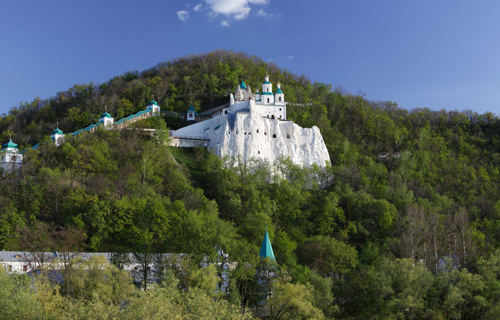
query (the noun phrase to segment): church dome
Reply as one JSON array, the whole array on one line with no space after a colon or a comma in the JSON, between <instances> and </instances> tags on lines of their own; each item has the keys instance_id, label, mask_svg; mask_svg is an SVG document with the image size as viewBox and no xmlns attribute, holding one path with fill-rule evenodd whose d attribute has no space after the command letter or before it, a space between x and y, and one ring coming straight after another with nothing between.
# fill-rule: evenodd
<instances>
[{"instance_id":1,"label":"church dome","mask_svg":"<svg viewBox=\"0 0 500 320\"><path fill-rule=\"evenodd\" d=\"M16 148L19 146L10 139L9 142L3 145L3 148Z\"/></svg>"},{"instance_id":2,"label":"church dome","mask_svg":"<svg viewBox=\"0 0 500 320\"><path fill-rule=\"evenodd\" d=\"M112 118L112 116L108 113L106 112L102 114L101 117L102 118Z\"/></svg>"},{"instance_id":3,"label":"church dome","mask_svg":"<svg viewBox=\"0 0 500 320\"><path fill-rule=\"evenodd\" d=\"M55 134L63 134L63 131L61 130L57 127L52 133Z\"/></svg>"}]
</instances>

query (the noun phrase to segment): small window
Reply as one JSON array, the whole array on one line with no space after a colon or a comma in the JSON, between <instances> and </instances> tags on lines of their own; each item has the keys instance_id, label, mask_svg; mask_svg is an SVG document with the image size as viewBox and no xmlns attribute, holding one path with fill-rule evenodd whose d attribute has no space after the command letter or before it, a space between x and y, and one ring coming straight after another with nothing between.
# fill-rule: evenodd
<instances>
[{"instance_id":1,"label":"small window","mask_svg":"<svg viewBox=\"0 0 500 320\"><path fill-rule=\"evenodd\" d=\"M27 267L28 269L27 265L24 265L23 268L23 272L27 272Z\"/></svg>"},{"instance_id":2,"label":"small window","mask_svg":"<svg viewBox=\"0 0 500 320\"><path fill-rule=\"evenodd\" d=\"M263 134L267 135L267 132L266 132Z\"/></svg>"},{"instance_id":3,"label":"small window","mask_svg":"<svg viewBox=\"0 0 500 320\"><path fill-rule=\"evenodd\" d=\"M135 265L134 270L138 270L138 267L136 266Z\"/></svg>"},{"instance_id":4,"label":"small window","mask_svg":"<svg viewBox=\"0 0 500 320\"><path fill-rule=\"evenodd\" d=\"M258 130L257 128L256 133L259 133L259 129Z\"/></svg>"},{"instance_id":5,"label":"small window","mask_svg":"<svg viewBox=\"0 0 500 320\"><path fill-rule=\"evenodd\" d=\"M229 112L226 110L223 112L226 114Z\"/></svg>"},{"instance_id":6,"label":"small window","mask_svg":"<svg viewBox=\"0 0 500 320\"><path fill-rule=\"evenodd\" d=\"M279 100L280 101L282 101L282 97L280 95ZM280 110L281 112L281 109Z\"/></svg>"},{"instance_id":7,"label":"small window","mask_svg":"<svg viewBox=\"0 0 500 320\"><path fill-rule=\"evenodd\" d=\"M290 139L290 135L288 133L287 138L288 139Z\"/></svg>"},{"instance_id":8,"label":"small window","mask_svg":"<svg viewBox=\"0 0 500 320\"><path fill-rule=\"evenodd\" d=\"M273 134L273 138L276 138L276 134Z\"/></svg>"},{"instance_id":9,"label":"small window","mask_svg":"<svg viewBox=\"0 0 500 320\"><path fill-rule=\"evenodd\" d=\"M270 101L269 97L268 99L267 97L267 103L271 102Z\"/></svg>"},{"instance_id":10,"label":"small window","mask_svg":"<svg viewBox=\"0 0 500 320\"><path fill-rule=\"evenodd\" d=\"M279 108L279 111L282 111L282 108ZM281 101L281 100L280 99L280 101Z\"/></svg>"},{"instance_id":11,"label":"small window","mask_svg":"<svg viewBox=\"0 0 500 320\"><path fill-rule=\"evenodd\" d=\"M245 133L244 131L244 135L247 135L246 131Z\"/></svg>"},{"instance_id":12,"label":"small window","mask_svg":"<svg viewBox=\"0 0 500 320\"><path fill-rule=\"evenodd\" d=\"M260 151L258 151L258 154L260 154Z\"/></svg>"},{"instance_id":13,"label":"small window","mask_svg":"<svg viewBox=\"0 0 500 320\"><path fill-rule=\"evenodd\" d=\"M270 92L270 88L268 86L267 91L268 92Z\"/></svg>"},{"instance_id":14,"label":"small window","mask_svg":"<svg viewBox=\"0 0 500 320\"><path fill-rule=\"evenodd\" d=\"M11 272L12 272L12 265L8 265L8 271Z\"/></svg>"}]
</instances>

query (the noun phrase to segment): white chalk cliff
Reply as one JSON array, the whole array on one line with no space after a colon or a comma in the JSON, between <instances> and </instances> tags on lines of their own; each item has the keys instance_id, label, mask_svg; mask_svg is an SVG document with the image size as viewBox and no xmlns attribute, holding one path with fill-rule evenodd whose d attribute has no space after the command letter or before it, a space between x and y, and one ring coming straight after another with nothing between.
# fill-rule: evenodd
<instances>
[{"instance_id":1,"label":"white chalk cliff","mask_svg":"<svg viewBox=\"0 0 500 320\"><path fill-rule=\"evenodd\" d=\"M315 127L311 128L302 128L291 121L264 118L258 114L238 112L234 117L222 117L216 120L210 129L210 141L209 148L214 150L216 154L222 157L229 156L246 162L251 159L257 159L266 161L273 165L278 158L287 157L300 166L310 167L314 163L323 167L331 161L319 129Z\"/></svg>"}]
</instances>

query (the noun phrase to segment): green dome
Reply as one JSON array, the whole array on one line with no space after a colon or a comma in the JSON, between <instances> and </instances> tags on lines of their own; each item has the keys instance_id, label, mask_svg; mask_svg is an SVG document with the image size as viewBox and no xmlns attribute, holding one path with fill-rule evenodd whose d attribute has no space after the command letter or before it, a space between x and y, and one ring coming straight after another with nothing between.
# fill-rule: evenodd
<instances>
[{"instance_id":1,"label":"green dome","mask_svg":"<svg viewBox=\"0 0 500 320\"><path fill-rule=\"evenodd\" d=\"M279 87L276 92L276 94L283 94L283 93Z\"/></svg>"},{"instance_id":2,"label":"green dome","mask_svg":"<svg viewBox=\"0 0 500 320\"><path fill-rule=\"evenodd\" d=\"M158 104L154 99L150 101L149 104L150 105L158 105Z\"/></svg>"},{"instance_id":3,"label":"green dome","mask_svg":"<svg viewBox=\"0 0 500 320\"><path fill-rule=\"evenodd\" d=\"M61 130L57 127L52 133L55 134L63 134L63 131Z\"/></svg>"},{"instance_id":4,"label":"green dome","mask_svg":"<svg viewBox=\"0 0 500 320\"><path fill-rule=\"evenodd\" d=\"M102 114L101 117L102 118L112 118L112 116L108 113L106 112Z\"/></svg>"},{"instance_id":5,"label":"green dome","mask_svg":"<svg viewBox=\"0 0 500 320\"><path fill-rule=\"evenodd\" d=\"M195 108L191 105L188 110L188 112L195 112Z\"/></svg>"},{"instance_id":6,"label":"green dome","mask_svg":"<svg viewBox=\"0 0 500 320\"><path fill-rule=\"evenodd\" d=\"M263 82L263 84L272 84L272 83L268 81L264 81L266 82Z\"/></svg>"},{"instance_id":7,"label":"green dome","mask_svg":"<svg viewBox=\"0 0 500 320\"><path fill-rule=\"evenodd\" d=\"M242 89L247 89L247 87L243 80L242 81L240 87Z\"/></svg>"},{"instance_id":8,"label":"green dome","mask_svg":"<svg viewBox=\"0 0 500 320\"><path fill-rule=\"evenodd\" d=\"M3 145L3 148L18 148L18 145L15 143L10 139L9 142Z\"/></svg>"},{"instance_id":9,"label":"green dome","mask_svg":"<svg viewBox=\"0 0 500 320\"><path fill-rule=\"evenodd\" d=\"M261 95L273 95L273 93L269 92L265 92L261 93Z\"/></svg>"}]
</instances>

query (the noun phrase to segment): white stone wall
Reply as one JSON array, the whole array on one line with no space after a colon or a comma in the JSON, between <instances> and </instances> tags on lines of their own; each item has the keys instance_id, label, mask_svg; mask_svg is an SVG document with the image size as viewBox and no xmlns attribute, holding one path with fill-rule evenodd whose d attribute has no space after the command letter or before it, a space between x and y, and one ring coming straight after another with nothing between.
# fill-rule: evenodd
<instances>
[{"instance_id":1,"label":"white stone wall","mask_svg":"<svg viewBox=\"0 0 500 320\"><path fill-rule=\"evenodd\" d=\"M290 121L283 121L264 118L256 113L239 113L235 116L233 129L228 121L214 121L210 130L210 148L218 155L222 157L227 156L247 162L251 159L258 159L273 164L282 157L288 157L297 165L308 167L314 164L324 167L331 160L318 127L308 128L302 128ZM215 130L217 126L221 127Z\"/></svg>"}]
</instances>

